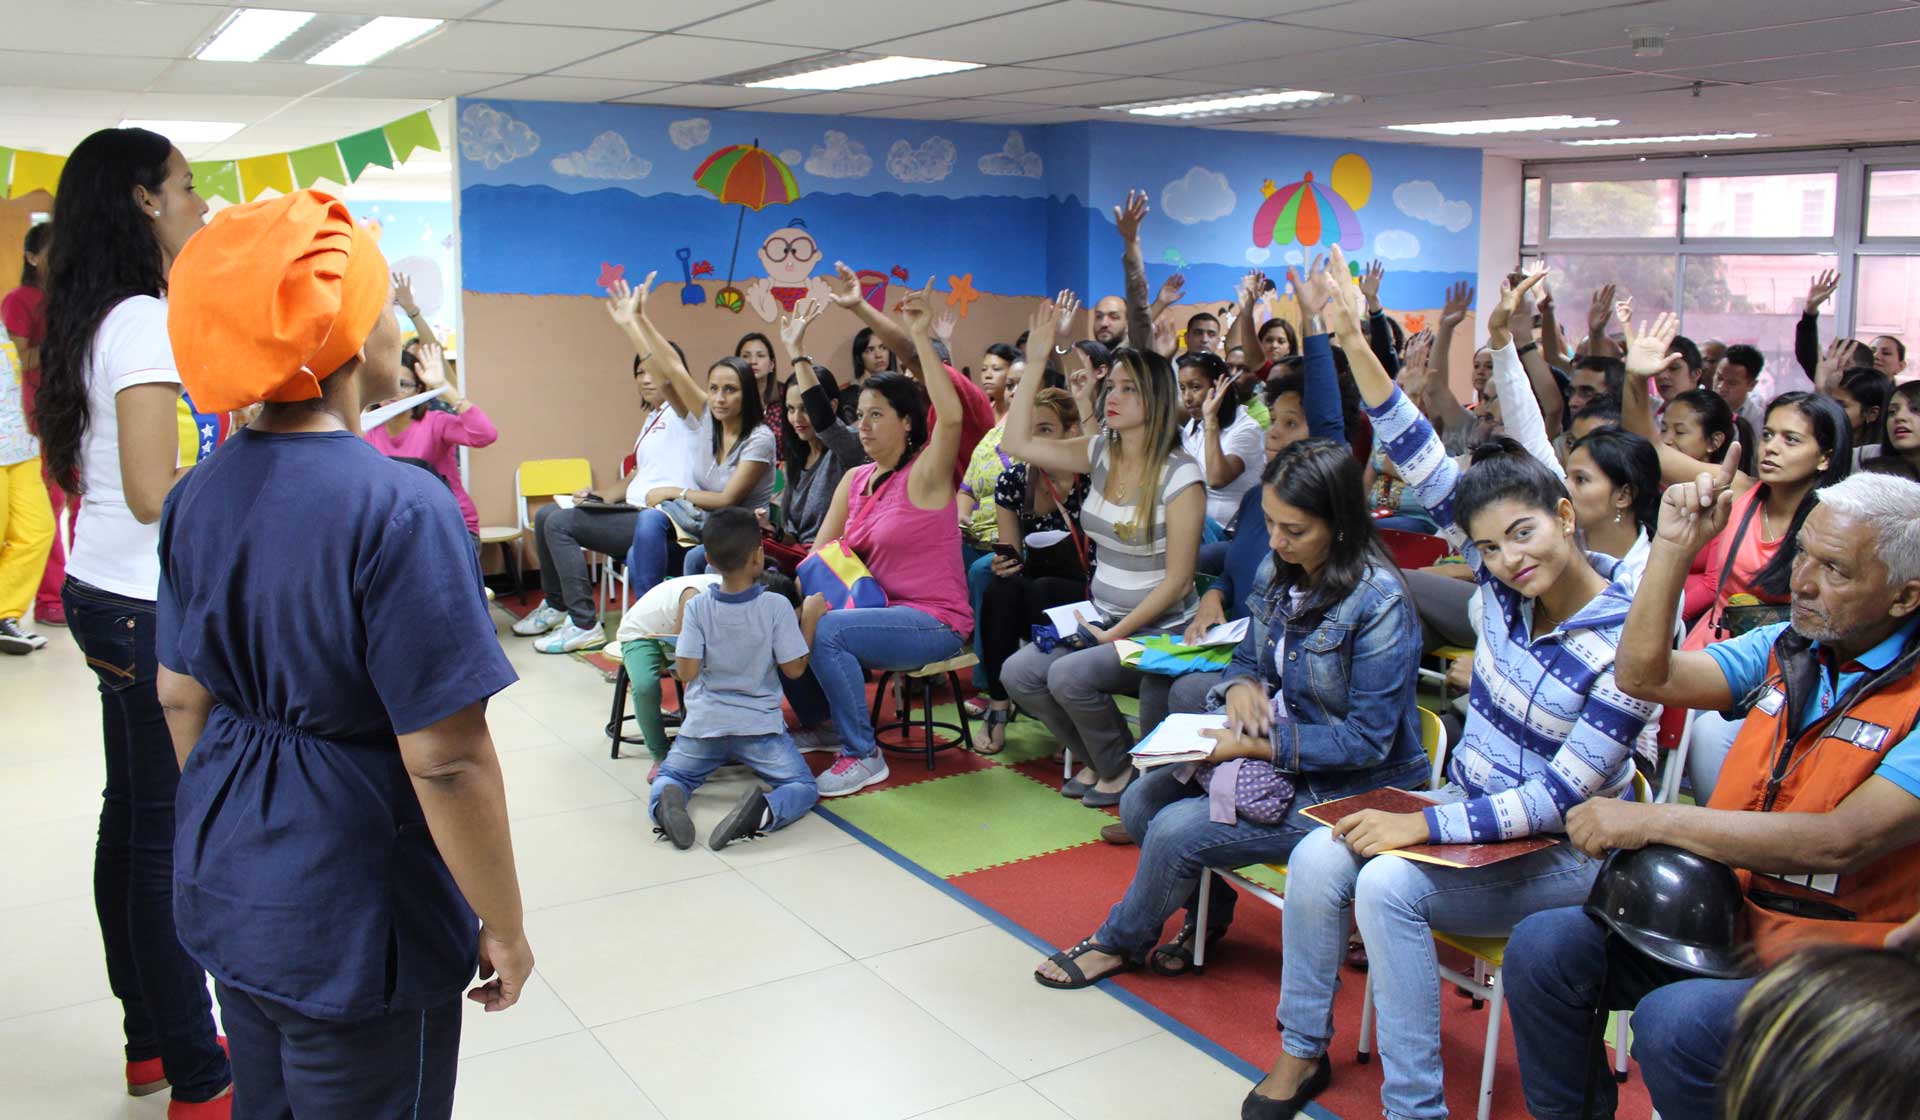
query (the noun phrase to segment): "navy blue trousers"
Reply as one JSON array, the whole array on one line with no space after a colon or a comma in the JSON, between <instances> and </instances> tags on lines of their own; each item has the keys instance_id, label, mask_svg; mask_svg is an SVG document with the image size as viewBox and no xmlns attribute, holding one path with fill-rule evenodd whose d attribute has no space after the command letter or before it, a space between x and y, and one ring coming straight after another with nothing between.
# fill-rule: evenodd
<instances>
[{"instance_id":1,"label":"navy blue trousers","mask_svg":"<svg viewBox=\"0 0 1920 1120\"><path fill-rule=\"evenodd\" d=\"M282 1120L351 1117L384 1120L444 1120L452 1115L462 1014L460 997L424 1011L395 1012L373 1019L343 1022L315 1020L274 1001L216 984L231 1053L234 1078L233 1120Z\"/></svg>"}]
</instances>

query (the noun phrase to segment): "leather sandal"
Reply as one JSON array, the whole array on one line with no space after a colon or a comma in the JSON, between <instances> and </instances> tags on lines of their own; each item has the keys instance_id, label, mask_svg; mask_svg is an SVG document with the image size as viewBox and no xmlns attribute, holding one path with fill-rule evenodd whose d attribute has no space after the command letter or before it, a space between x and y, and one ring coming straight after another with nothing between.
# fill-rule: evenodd
<instances>
[{"instance_id":1,"label":"leather sandal","mask_svg":"<svg viewBox=\"0 0 1920 1120\"><path fill-rule=\"evenodd\" d=\"M1178 977L1205 973L1205 965L1195 965L1194 956L1195 921L1190 914L1173 941L1157 947L1150 952L1146 964L1148 970L1165 977ZM1215 949L1227 932L1226 926L1208 932L1205 943L1208 957L1212 958Z\"/></svg>"},{"instance_id":2,"label":"leather sandal","mask_svg":"<svg viewBox=\"0 0 1920 1120\"><path fill-rule=\"evenodd\" d=\"M1070 977L1068 981L1055 980L1036 971L1033 978L1043 986L1060 990L1081 990L1108 978L1137 970L1142 966L1117 951L1088 938L1072 948L1054 954L1047 959ZM1091 952L1098 952L1121 958L1121 963L1107 972L1095 977L1088 978L1077 964L1077 959Z\"/></svg>"}]
</instances>

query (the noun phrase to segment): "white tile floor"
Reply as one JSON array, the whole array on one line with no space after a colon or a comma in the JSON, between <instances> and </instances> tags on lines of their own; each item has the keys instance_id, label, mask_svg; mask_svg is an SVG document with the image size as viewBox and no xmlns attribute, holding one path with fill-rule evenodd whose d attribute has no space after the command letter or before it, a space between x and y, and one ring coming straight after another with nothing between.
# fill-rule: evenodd
<instances>
[{"instance_id":1,"label":"white tile floor","mask_svg":"<svg viewBox=\"0 0 1920 1120\"><path fill-rule=\"evenodd\" d=\"M749 1116L967 1120L1113 1120L1234 1115L1249 1082L1103 991L1048 993L1027 979L1037 955L1030 947L816 816L770 838L712 854L703 839L748 779L723 776L692 802L701 845L684 854L653 838L644 807L646 759L609 760L602 730L611 693L590 670L505 637L522 679L492 706L489 721L502 755L537 973L518 1007L492 1017L470 1008L463 1039L457 1115L470 1120L534 1117L718 1120ZM0 952L9 974L0 1019L0 1115L159 1119L165 1098L133 1101L121 1095L118 1009L108 990L91 900L91 849L101 775L97 701L91 677L65 631L46 627L47 651L0 661Z\"/></svg>"}]
</instances>

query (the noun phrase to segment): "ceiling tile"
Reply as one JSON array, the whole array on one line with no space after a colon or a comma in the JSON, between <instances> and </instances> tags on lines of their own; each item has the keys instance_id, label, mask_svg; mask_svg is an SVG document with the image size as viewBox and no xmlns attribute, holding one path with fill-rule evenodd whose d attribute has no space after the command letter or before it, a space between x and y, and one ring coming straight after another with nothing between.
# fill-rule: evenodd
<instances>
[{"instance_id":1,"label":"ceiling tile","mask_svg":"<svg viewBox=\"0 0 1920 1120\"><path fill-rule=\"evenodd\" d=\"M840 114L925 104L931 99L907 97L862 91L836 91L815 93L786 97L756 105L755 108L769 111Z\"/></svg>"},{"instance_id":2,"label":"ceiling tile","mask_svg":"<svg viewBox=\"0 0 1920 1120\"><path fill-rule=\"evenodd\" d=\"M405 68L368 67L360 69L318 93L322 97L419 98L436 100L472 94L515 79L514 74Z\"/></svg>"},{"instance_id":3,"label":"ceiling tile","mask_svg":"<svg viewBox=\"0 0 1920 1120\"><path fill-rule=\"evenodd\" d=\"M1003 112L996 111L979 118L972 118L969 123L1041 124L1063 123L1087 120L1118 120L1122 116L1118 114L1068 107L1031 109Z\"/></svg>"},{"instance_id":4,"label":"ceiling tile","mask_svg":"<svg viewBox=\"0 0 1920 1120\"><path fill-rule=\"evenodd\" d=\"M47 49L69 44L74 50L90 54L176 58L185 56L222 22L230 10L226 5L194 4L151 5L127 0L7 0L4 16L7 42Z\"/></svg>"},{"instance_id":5,"label":"ceiling tile","mask_svg":"<svg viewBox=\"0 0 1920 1120\"><path fill-rule=\"evenodd\" d=\"M1277 59L1381 41L1375 38L1341 32L1257 22L1240 22L1128 46L1058 56L1045 60L1049 65L1110 75L1141 74L1207 78L1215 67ZM1268 69L1284 72L1285 65Z\"/></svg>"},{"instance_id":6,"label":"ceiling tile","mask_svg":"<svg viewBox=\"0 0 1920 1120\"><path fill-rule=\"evenodd\" d=\"M630 42L636 33L546 26L469 23L455 23L413 45L383 57L381 61L386 66L411 66L534 74L564 66Z\"/></svg>"},{"instance_id":7,"label":"ceiling tile","mask_svg":"<svg viewBox=\"0 0 1920 1120\"><path fill-rule=\"evenodd\" d=\"M686 82L706 80L802 58L819 53L815 48L681 35L658 36L562 69L562 74L595 77ZM758 97L764 100L764 91L755 91Z\"/></svg>"},{"instance_id":8,"label":"ceiling tile","mask_svg":"<svg viewBox=\"0 0 1920 1120\"><path fill-rule=\"evenodd\" d=\"M968 0L964 6L937 4L908 4L893 0L835 0L830 5L813 0L771 0L751 7L701 21L693 30L702 35L809 46L824 50L858 49L864 45L914 35L966 21L1031 7L1036 0Z\"/></svg>"},{"instance_id":9,"label":"ceiling tile","mask_svg":"<svg viewBox=\"0 0 1920 1120\"><path fill-rule=\"evenodd\" d=\"M486 7L494 0L247 0L247 6L259 8L287 9L320 12L454 19L466 17ZM205 3L209 0L145 0L162 4Z\"/></svg>"},{"instance_id":10,"label":"ceiling tile","mask_svg":"<svg viewBox=\"0 0 1920 1120\"><path fill-rule=\"evenodd\" d=\"M1031 91L1021 94L1019 100L1042 104L1100 106L1213 94L1234 88L1214 83L1152 77L1119 79L1051 90Z\"/></svg>"},{"instance_id":11,"label":"ceiling tile","mask_svg":"<svg viewBox=\"0 0 1920 1120\"><path fill-rule=\"evenodd\" d=\"M884 88L907 95L935 97L959 97L1009 95L1026 91L1088 83L1102 78L1076 71L1007 66L988 66L979 69L932 77L889 83Z\"/></svg>"},{"instance_id":12,"label":"ceiling tile","mask_svg":"<svg viewBox=\"0 0 1920 1120\"><path fill-rule=\"evenodd\" d=\"M187 59L176 62L147 88L156 92L211 94L226 93L272 95L296 97L313 93L340 80L344 73L339 68L316 66L295 62L212 62Z\"/></svg>"},{"instance_id":13,"label":"ceiling tile","mask_svg":"<svg viewBox=\"0 0 1920 1120\"><path fill-rule=\"evenodd\" d=\"M934 120L962 120L998 113L1026 112L1034 110L1038 107L1030 103L982 98L953 98L930 101L887 109L870 110L856 115L901 119Z\"/></svg>"},{"instance_id":14,"label":"ceiling tile","mask_svg":"<svg viewBox=\"0 0 1920 1120\"><path fill-rule=\"evenodd\" d=\"M769 91L748 89L736 86L709 84L685 84L654 92L616 99L621 103L657 104L693 108L735 108L768 100Z\"/></svg>"},{"instance_id":15,"label":"ceiling tile","mask_svg":"<svg viewBox=\"0 0 1920 1120\"><path fill-rule=\"evenodd\" d=\"M401 117L432 107L432 102L422 100L388 99L312 98L286 104L269 117L254 118L274 127L303 128L310 126L331 131L334 138L367 128L385 124ZM437 124L444 139L446 129Z\"/></svg>"},{"instance_id":16,"label":"ceiling tile","mask_svg":"<svg viewBox=\"0 0 1920 1120\"><path fill-rule=\"evenodd\" d=\"M881 44L888 52L966 61L1010 63L1030 60L1044 64L1055 63L1063 54L1123 45L1220 25L1220 17L1144 8L1122 8L1089 0L1065 0L1010 14L982 19L934 33L890 40Z\"/></svg>"},{"instance_id":17,"label":"ceiling tile","mask_svg":"<svg viewBox=\"0 0 1920 1120\"><path fill-rule=\"evenodd\" d=\"M250 123L266 119L291 104L287 97L164 93L139 93L128 98L126 112L137 119L227 121Z\"/></svg>"},{"instance_id":18,"label":"ceiling tile","mask_svg":"<svg viewBox=\"0 0 1920 1120\"><path fill-rule=\"evenodd\" d=\"M113 116L118 120L130 95L122 92L57 91L38 87L9 87L0 87L0 116L14 117L93 118Z\"/></svg>"},{"instance_id":19,"label":"ceiling tile","mask_svg":"<svg viewBox=\"0 0 1920 1120\"><path fill-rule=\"evenodd\" d=\"M139 91L144 89L172 65L168 60L80 54L62 54L43 51L0 51L0 73L10 85L85 90Z\"/></svg>"},{"instance_id":20,"label":"ceiling tile","mask_svg":"<svg viewBox=\"0 0 1920 1120\"><path fill-rule=\"evenodd\" d=\"M1279 17L1285 23L1372 35L1418 37L1559 15L1574 6L1565 0L1447 0L1443 3L1409 3L1405 0L1349 0L1345 3ZM1579 4L1586 8L1629 6L1635 0L1612 0L1611 4Z\"/></svg>"},{"instance_id":21,"label":"ceiling tile","mask_svg":"<svg viewBox=\"0 0 1920 1120\"><path fill-rule=\"evenodd\" d=\"M1363 45L1294 56L1279 64L1241 63L1211 67L1206 74L1211 79L1237 86L1283 85L1298 88L1329 88L1339 78L1362 81L1369 77L1481 63L1501 58L1493 52L1404 41L1382 41Z\"/></svg>"},{"instance_id":22,"label":"ceiling tile","mask_svg":"<svg viewBox=\"0 0 1920 1120\"><path fill-rule=\"evenodd\" d=\"M578 102L600 102L670 88L674 83L593 78L555 75L545 75L511 81L479 91L481 95L492 98Z\"/></svg>"},{"instance_id":23,"label":"ceiling tile","mask_svg":"<svg viewBox=\"0 0 1920 1120\"><path fill-rule=\"evenodd\" d=\"M550 0L499 0L478 13L478 20L486 22L504 22L527 25L558 26L661 32L709 18L712 14L678 0L567 0L563 4ZM743 6L744 0L729 0L713 6L724 10Z\"/></svg>"}]
</instances>

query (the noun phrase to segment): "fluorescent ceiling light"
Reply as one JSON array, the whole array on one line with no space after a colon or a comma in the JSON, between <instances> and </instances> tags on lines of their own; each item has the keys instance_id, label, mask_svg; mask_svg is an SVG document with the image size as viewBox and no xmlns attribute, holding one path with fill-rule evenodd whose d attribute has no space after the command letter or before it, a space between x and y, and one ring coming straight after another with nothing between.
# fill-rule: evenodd
<instances>
[{"instance_id":1,"label":"fluorescent ceiling light","mask_svg":"<svg viewBox=\"0 0 1920 1120\"><path fill-rule=\"evenodd\" d=\"M1564 144L1579 146L1593 146L1682 143L1742 140L1759 138L1766 134L1751 132L1719 132L1658 136L1589 138L1559 141Z\"/></svg>"},{"instance_id":2,"label":"fluorescent ceiling light","mask_svg":"<svg viewBox=\"0 0 1920 1120\"><path fill-rule=\"evenodd\" d=\"M236 62L255 62L315 17L313 12L241 8L224 22L210 41L193 54L194 58L207 61Z\"/></svg>"},{"instance_id":3,"label":"fluorescent ceiling light","mask_svg":"<svg viewBox=\"0 0 1920 1120\"><path fill-rule=\"evenodd\" d=\"M832 91L965 71L980 68L983 64L901 56L888 56L802 73L743 83L749 88L820 91Z\"/></svg>"},{"instance_id":4,"label":"fluorescent ceiling light","mask_svg":"<svg viewBox=\"0 0 1920 1120\"><path fill-rule=\"evenodd\" d=\"M444 21L439 19L381 16L373 19L306 60L310 64L336 66L359 66L373 61L441 26Z\"/></svg>"},{"instance_id":5,"label":"fluorescent ceiling light","mask_svg":"<svg viewBox=\"0 0 1920 1120\"><path fill-rule=\"evenodd\" d=\"M1302 104L1336 99L1338 95L1312 90L1273 90L1257 89L1243 92L1166 102L1109 106L1103 108L1151 117L1189 117Z\"/></svg>"},{"instance_id":6,"label":"fluorescent ceiling light","mask_svg":"<svg viewBox=\"0 0 1920 1120\"><path fill-rule=\"evenodd\" d=\"M1390 130L1394 130L1453 136L1542 131L1614 126L1619 124L1619 120L1555 115L1544 116L1384 126Z\"/></svg>"},{"instance_id":7,"label":"fluorescent ceiling light","mask_svg":"<svg viewBox=\"0 0 1920 1120\"><path fill-rule=\"evenodd\" d=\"M128 119L120 121L119 128L141 128L157 133L176 143L187 142L219 142L230 138L244 127L243 123L231 122L180 120L149 120Z\"/></svg>"}]
</instances>

